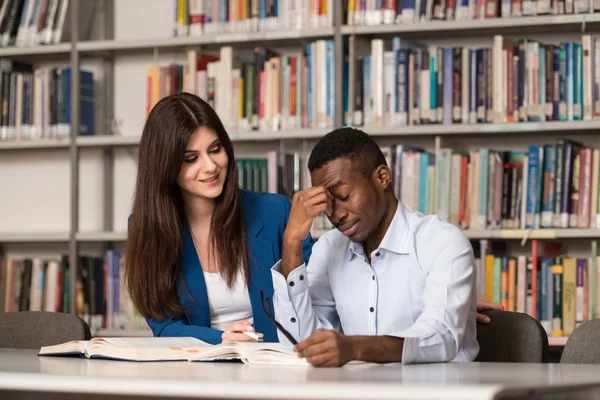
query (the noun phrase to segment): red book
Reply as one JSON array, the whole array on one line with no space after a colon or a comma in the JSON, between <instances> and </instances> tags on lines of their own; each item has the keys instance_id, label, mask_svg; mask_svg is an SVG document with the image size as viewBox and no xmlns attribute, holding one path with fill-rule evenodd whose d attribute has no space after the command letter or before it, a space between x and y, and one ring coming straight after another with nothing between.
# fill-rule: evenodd
<instances>
[{"instance_id":1,"label":"red book","mask_svg":"<svg viewBox=\"0 0 600 400\"><path fill-rule=\"evenodd\" d=\"M538 240L532 240L531 250L532 254L532 275L531 277L532 281L531 286L532 284L532 289L531 302L532 300L531 309L531 315L533 318L537 318L537 297L538 293L537 284L538 260Z\"/></svg>"}]
</instances>

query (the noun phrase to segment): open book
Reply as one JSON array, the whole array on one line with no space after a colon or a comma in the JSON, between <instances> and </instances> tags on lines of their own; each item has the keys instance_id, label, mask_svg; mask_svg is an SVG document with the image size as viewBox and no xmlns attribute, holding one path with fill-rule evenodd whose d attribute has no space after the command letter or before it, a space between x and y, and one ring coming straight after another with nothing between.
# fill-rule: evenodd
<instances>
[{"instance_id":1,"label":"open book","mask_svg":"<svg viewBox=\"0 0 600 400\"><path fill-rule=\"evenodd\" d=\"M278 343L250 342L223 343L216 345L210 345L198 339L189 337L155 337L151 338L94 338L88 341L72 341L57 345L41 347L38 356L79 356L89 358L101 358L131 361L206 361L239 360L247 364L256 365L280 365L309 366L308 362L304 358L299 358L292 348Z\"/></svg>"}]
</instances>

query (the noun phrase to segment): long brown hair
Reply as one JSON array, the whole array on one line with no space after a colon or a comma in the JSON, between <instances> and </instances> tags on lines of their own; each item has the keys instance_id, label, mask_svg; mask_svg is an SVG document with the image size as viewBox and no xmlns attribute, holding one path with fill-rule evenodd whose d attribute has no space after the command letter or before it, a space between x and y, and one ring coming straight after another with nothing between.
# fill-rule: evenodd
<instances>
[{"instance_id":1,"label":"long brown hair","mask_svg":"<svg viewBox=\"0 0 600 400\"><path fill-rule=\"evenodd\" d=\"M181 264L183 243L182 232L185 217L183 196L176 182L184 157L187 144L191 136L201 127L208 127L216 133L228 157L227 177L221 195L216 199L210 226L211 245L219 270L229 287L233 286L241 267L247 281L249 277L248 258L243 213L237 181L233 146L221 121L214 110L203 99L188 93L179 93L162 98L151 111L144 126L139 149L137 177L126 247L125 270L126 283L134 305L143 316L161 321L166 317L179 318L186 314L178 293L178 283L188 293L182 278Z\"/></svg>"}]
</instances>

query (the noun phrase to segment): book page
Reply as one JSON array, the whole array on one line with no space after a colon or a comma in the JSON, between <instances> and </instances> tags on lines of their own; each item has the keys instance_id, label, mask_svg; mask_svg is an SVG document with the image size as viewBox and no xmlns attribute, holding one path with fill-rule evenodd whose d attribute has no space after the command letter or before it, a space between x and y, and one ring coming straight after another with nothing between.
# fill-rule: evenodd
<instances>
[{"instance_id":1,"label":"book page","mask_svg":"<svg viewBox=\"0 0 600 400\"><path fill-rule=\"evenodd\" d=\"M41 347L38 355L71 354L83 354L89 341L76 340L56 345L47 346Z\"/></svg>"},{"instance_id":2,"label":"book page","mask_svg":"<svg viewBox=\"0 0 600 400\"><path fill-rule=\"evenodd\" d=\"M91 341L95 344L103 342L113 346L121 348L152 349L188 348L192 348L208 346L213 346L203 341L192 337L153 337L149 338L145 337L124 338L95 338Z\"/></svg>"},{"instance_id":3,"label":"book page","mask_svg":"<svg viewBox=\"0 0 600 400\"><path fill-rule=\"evenodd\" d=\"M235 344L242 357L243 362L250 365L269 365L302 366L308 366L310 365L305 358L299 358L297 353L293 351L293 347L289 345L285 345L280 343L273 343L265 342L261 343L251 342L240 342Z\"/></svg>"},{"instance_id":4,"label":"book page","mask_svg":"<svg viewBox=\"0 0 600 400\"><path fill-rule=\"evenodd\" d=\"M187 351L214 347L196 338L188 337L155 337L151 338L135 337L133 338L95 338L91 340L86 349L85 356L92 358L107 358L136 361L160 361L187 360Z\"/></svg>"}]
</instances>

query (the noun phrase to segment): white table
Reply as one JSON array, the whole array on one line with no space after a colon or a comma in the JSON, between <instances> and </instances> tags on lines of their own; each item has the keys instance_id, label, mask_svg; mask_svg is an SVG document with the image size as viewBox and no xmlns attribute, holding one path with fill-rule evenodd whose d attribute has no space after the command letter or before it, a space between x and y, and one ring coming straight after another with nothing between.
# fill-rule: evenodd
<instances>
[{"instance_id":1,"label":"white table","mask_svg":"<svg viewBox=\"0 0 600 400\"><path fill-rule=\"evenodd\" d=\"M354 365L333 369L249 366L234 362L216 363L169 362L140 363L76 358L38 357L35 350L0 349L0 400L25 399L77 399L83 394L96 394L85 399L101 399L132 395L136 398L175 399L185 398L254 399L438 399L442 398L457 399L511 399L528 394L531 388L540 393L560 394L561 387L594 384L595 398L600 398L600 366L580 365L535 364L455 363L403 366ZM579 398L592 398L589 392ZM568 398L576 398L575 393L569 392Z\"/></svg>"}]
</instances>

